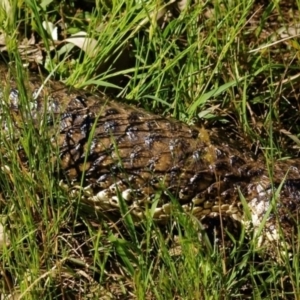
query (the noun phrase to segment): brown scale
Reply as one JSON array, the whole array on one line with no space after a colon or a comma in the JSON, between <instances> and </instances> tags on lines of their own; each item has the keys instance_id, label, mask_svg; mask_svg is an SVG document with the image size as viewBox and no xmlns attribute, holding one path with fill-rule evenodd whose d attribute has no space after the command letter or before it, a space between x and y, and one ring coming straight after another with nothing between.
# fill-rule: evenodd
<instances>
[{"instance_id":1,"label":"brown scale","mask_svg":"<svg viewBox=\"0 0 300 300\"><path fill-rule=\"evenodd\" d=\"M157 206L154 217L164 221L172 211L168 192L177 198L183 209L201 219L206 216L215 217L221 214L243 222L243 211L239 193L243 194L249 205L254 226L258 227L261 220L269 207L272 196L272 186L265 162L261 159L256 161L251 153L240 141L232 140L224 129L207 129L188 126L175 120L164 118L110 99L100 94L91 95L83 91L69 89L58 82L47 82L36 100L32 100L32 95L42 86L38 75L31 75L26 86L28 96L34 107L31 112L35 125L39 129L41 120L45 120L44 111L48 114L46 119L50 122L49 135L54 147L58 147L61 161L61 168L68 182L78 185L84 173L84 187L89 187L91 193L82 200L100 210L118 210L118 192L121 194L135 216L142 218L146 205L151 204L156 195L160 192L160 200ZM280 218L283 228L291 228L291 215L296 216L299 210L300 188L299 159L274 163L272 176L274 187L278 187L286 175L287 183L283 187L276 205L281 214ZM0 64L0 76L2 92L10 97L4 97L15 121L16 128L23 126L24 119L20 118L18 99L15 89L16 84L7 67ZM268 222L273 225L270 240L276 235L274 213Z\"/></svg>"}]
</instances>

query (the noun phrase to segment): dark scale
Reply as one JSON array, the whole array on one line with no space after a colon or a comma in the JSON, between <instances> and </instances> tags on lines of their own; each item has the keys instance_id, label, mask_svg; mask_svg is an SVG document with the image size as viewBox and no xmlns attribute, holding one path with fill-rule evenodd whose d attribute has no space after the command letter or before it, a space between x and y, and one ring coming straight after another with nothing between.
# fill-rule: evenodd
<instances>
[{"instance_id":1,"label":"dark scale","mask_svg":"<svg viewBox=\"0 0 300 300\"><path fill-rule=\"evenodd\" d=\"M131 166L134 166L134 163L136 159L140 156L142 152L142 148L139 146L135 146L130 155L130 160Z\"/></svg>"},{"instance_id":2,"label":"dark scale","mask_svg":"<svg viewBox=\"0 0 300 300\"><path fill-rule=\"evenodd\" d=\"M250 177L248 178L259 176L264 173L264 170L260 168L253 168L253 165L252 168L251 167L248 171L247 169L246 177Z\"/></svg>"},{"instance_id":3,"label":"dark scale","mask_svg":"<svg viewBox=\"0 0 300 300\"><path fill-rule=\"evenodd\" d=\"M110 109L106 109L104 114L105 118L106 116L115 115L119 114L119 111L117 109L113 108L108 108Z\"/></svg>"},{"instance_id":4,"label":"dark scale","mask_svg":"<svg viewBox=\"0 0 300 300\"><path fill-rule=\"evenodd\" d=\"M71 129L67 131L67 132L65 135L65 140L62 149L64 153L73 153L75 148L76 151L77 149L77 154L81 156L82 154L82 147L85 140L82 139L78 141L74 136L75 134L73 130ZM80 148L80 152L79 150Z\"/></svg>"},{"instance_id":5,"label":"dark scale","mask_svg":"<svg viewBox=\"0 0 300 300\"><path fill-rule=\"evenodd\" d=\"M97 155L97 158L93 161L92 168L94 168L96 170L101 168L101 164L107 159L107 155L103 154L104 155Z\"/></svg>"},{"instance_id":6,"label":"dark scale","mask_svg":"<svg viewBox=\"0 0 300 300\"><path fill-rule=\"evenodd\" d=\"M145 145L150 148L153 146L154 142L159 141L161 136L159 134L151 133L147 135L144 139Z\"/></svg>"},{"instance_id":7,"label":"dark scale","mask_svg":"<svg viewBox=\"0 0 300 300\"><path fill-rule=\"evenodd\" d=\"M115 164L111 166L110 169L112 174L115 175L119 174L120 173L124 172L124 171L121 165L117 164Z\"/></svg>"},{"instance_id":8,"label":"dark scale","mask_svg":"<svg viewBox=\"0 0 300 300\"><path fill-rule=\"evenodd\" d=\"M174 139L170 140L169 144L169 148L173 156L175 151L175 154L178 151L182 153L182 152L186 152L189 147L189 143L185 140L181 138L176 138L178 139Z\"/></svg>"},{"instance_id":9,"label":"dark scale","mask_svg":"<svg viewBox=\"0 0 300 300\"><path fill-rule=\"evenodd\" d=\"M55 100L57 99L50 98L49 100L48 98L48 108L47 112L51 115L52 114L57 114L61 113L61 107L59 101Z\"/></svg>"},{"instance_id":10,"label":"dark scale","mask_svg":"<svg viewBox=\"0 0 300 300\"><path fill-rule=\"evenodd\" d=\"M203 180L203 175L202 173L198 173L196 174L192 177L191 177L189 181L190 181L191 184L194 184L198 182Z\"/></svg>"},{"instance_id":11,"label":"dark scale","mask_svg":"<svg viewBox=\"0 0 300 300\"><path fill-rule=\"evenodd\" d=\"M78 96L76 97L74 102L75 102L77 107L80 108L85 108L87 107L85 98L81 97L82 96Z\"/></svg>"},{"instance_id":12,"label":"dark scale","mask_svg":"<svg viewBox=\"0 0 300 300\"><path fill-rule=\"evenodd\" d=\"M128 126L126 130L126 134L129 138L129 139L133 141L138 139L138 135L137 137L138 131L138 127L136 126L130 126L129 127Z\"/></svg>"},{"instance_id":13,"label":"dark scale","mask_svg":"<svg viewBox=\"0 0 300 300\"><path fill-rule=\"evenodd\" d=\"M118 122L111 120L113 121L106 121L103 125L104 131L108 133L109 133L113 132L112 133L116 131L118 127Z\"/></svg>"},{"instance_id":14,"label":"dark scale","mask_svg":"<svg viewBox=\"0 0 300 300\"><path fill-rule=\"evenodd\" d=\"M146 121L147 128L150 130L148 131L150 131L156 128L157 126L157 122L153 121Z\"/></svg>"},{"instance_id":15,"label":"dark scale","mask_svg":"<svg viewBox=\"0 0 300 300\"><path fill-rule=\"evenodd\" d=\"M61 133L64 132L64 131L69 129L72 125L73 121L73 115L70 113L66 113L62 114L60 122L60 131Z\"/></svg>"},{"instance_id":16,"label":"dark scale","mask_svg":"<svg viewBox=\"0 0 300 300\"><path fill-rule=\"evenodd\" d=\"M148 161L147 168L151 171L155 171L155 169L158 159L158 157L153 157Z\"/></svg>"},{"instance_id":17,"label":"dark scale","mask_svg":"<svg viewBox=\"0 0 300 300\"><path fill-rule=\"evenodd\" d=\"M83 137L88 139L91 131L91 129L95 121L95 119L91 117L89 116L91 115L86 115L82 117L81 125L80 127L81 133Z\"/></svg>"},{"instance_id":18,"label":"dark scale","mask_svg":"<svg viewBox=\"0 0 300 300\"><path fill-rule=\"evenodd\" d=\"M136 112L131 112L128 117L129 123L132 123L140 120L140 119L144 117L144 114Z\"/></svg>"},{"instance_id":19,"label":"dark scale","mask_svg":"<svg viewBox=\"0 0 300 300\"><path fill-rule=\"evenodd\" d=\"M300 191L300 179L288 179L287 181L286 179L285 186L288 188L293 190L293 189L297 191Z\"/></svg>"},{"instance_id":20,"label":"dark scale","mask_svg":"<svg viewBox=\"0 0 300 300\"><path fill-rule=\"evenodd\" d=\"M93 138L90 145L90 153L92 154L96 151L98 144L98 143L97 139Z\"/></svg>"},{"instance_id":21,"label":"dark scale","mask_svg":"<svg viewBox=\"0 0 300 300\"><path fill-rule=\"evenodd\" d=\"M97 180L97 183L100 183L105 181L109 179L111 175L106 173L106 174L101 175Z\"/></svg>"},{"instance_id":22,"label":"dark scale","mask_svg":"<svg viewBox=\"0 0 300 300\"><path fill-rule=\"evenodd\" d=\"M19 105L19 91L16 89L11 89L9 97L10 101L10 106L11 104L12 109L18 109Z\"/></svg>"}]
</instances>

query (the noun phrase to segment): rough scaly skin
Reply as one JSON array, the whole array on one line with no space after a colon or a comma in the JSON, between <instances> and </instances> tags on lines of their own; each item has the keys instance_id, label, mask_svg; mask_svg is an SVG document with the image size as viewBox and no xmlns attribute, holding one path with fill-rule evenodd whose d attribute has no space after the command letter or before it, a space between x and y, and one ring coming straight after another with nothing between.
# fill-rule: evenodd
<instances>
[{"instance_id":1,"label":"rough scaly skin","mask_svg":"<svg viewBox=\"0 0 300 300\"><path fill-rule=\"evenodd\" d=\"M84 175L84 201L103 211L119 211L119 194L123 197L135 218L143 218L146 206L152 205L153 201L157 201L154 215L155 219L162 222L168 219L172 209L170 195L174 196L185 211L194 215L199 219L206 217L228 217L242 222L246 220L243 216L244 209L240 198L242 193L248 203L254 228L257 228L270 206L273 193L266 163L261 160L254 160L251 152L229 137L225 130L191 127L175 120L167 119L107 98L102 95L92 95L84 91L72 90L57 82L47 82L41 90L40 76L31 74L29 80L24 80L27 94L30 102L30 114L36 127L40 128L43 121L49 122L49 137L54 147L59 149L62 170L67 182L78 185ZM272 211L267 219L263 239L276 240L279 231L277 227L279 222L286 233L290 236L294 227L294 218L298 214L300 199L300 163L298 159L276 162L273 167L273 185L276 190L287 176L275 203L277 214ZM7 109L13 118L15 130L25 124L20 114L20 103L14 77L7 66L0 65L0 84L2 92L2 110ZM5 131L6 123L2 119L2 126Z\"/></svg>"}]
</instances>

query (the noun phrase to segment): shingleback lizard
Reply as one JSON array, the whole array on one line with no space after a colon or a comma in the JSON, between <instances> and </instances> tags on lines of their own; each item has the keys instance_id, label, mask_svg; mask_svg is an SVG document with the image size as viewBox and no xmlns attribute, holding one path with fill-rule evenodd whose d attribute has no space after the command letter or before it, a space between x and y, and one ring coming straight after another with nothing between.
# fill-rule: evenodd
<instances>
[{"instance_id":1,"label":"shingleback lizard","mask_svg":"<svg viewBox=\"0 0 300 300\"><path fill-rule=\"evenodd\" d=\"M190 126L172 119L168 119L110 99L100 94L93 94L80 90L71 89L56 81L48 81L43 85L39 75L30 74L29 80L24 80L25 87L30 104L29 115L21 115L19 95L14 77L7 66L0 64L1 96L1 111L9 111L13 120L14 132L26 123L26 118L31 118L38 129L46 119L49 127L49 138L54 148L59 149L60 165L66 181L73 185L80 184L82 177L85 190L83 201L102 211L119 211L119 199L121 195L135 219L144 218L145 207L158 200L153 217L159 222L167 220L172 212L171 196L177 199L183 210L199 219L214 217L231 218L242 223L246 220L241 197L246 199L254 228L258 228L264 216L268 213L262 239L276 243L280 225L287 237L291 237L296 224L300 200L300 159L275 162L270 175L264 159L254 159L251 151L234 141L224 129L207 129ZM2 117L2 131L8 130L6 122Z\"/></svg>"}]
</instances>

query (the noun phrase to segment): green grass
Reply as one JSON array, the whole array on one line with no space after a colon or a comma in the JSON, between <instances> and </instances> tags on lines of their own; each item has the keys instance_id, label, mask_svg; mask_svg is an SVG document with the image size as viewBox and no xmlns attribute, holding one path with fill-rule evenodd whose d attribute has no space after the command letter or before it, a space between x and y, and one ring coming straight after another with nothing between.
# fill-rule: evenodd
<instances>
[{"instance_id":1,"label":"green grass","mask_svg":"<svg viewBox=\"0 0 300 300\"><path fill-rule=\"evenodd\" d=\"M270 174L274 159L297 155L299 147L298 97L299 93L299 46L297 36L286 39L283 33L299 23L300 1L295 1L294 7L287 7L288 1L270 1L267 7L262 8L254 1L215 1L194 3L190 1L180 12L174 3L168 5L158 1L97 1L78 9L79 3L54 1L42 2L25 0L6 2L11 4L0 9L0 33L5 32L6 58L16 62L21 100L25 112L29 105L24 83L21 60L37 60L49 71L68 84L80 88L97 89L153 112L177 118L187 123L202 123L208 126L223 126L233 133L238 130L253 150L263 154L270 163ZM243 299L248 295L254 299L295 299L300 297L299 242L292 250L292 260L283 255L279 259L261 258L257 253L255 243L242 231L241 236L233 240L229 249L220 248L204 238L199 239L200 227L179 211L173 216L177 223L172 235L169 227L161 229L149 218L137 229L126 209L123 225L98 215L68 195L68 190L61 188L54 175L55 166L48 163L52 151L47 142L47 128L36 134L30 121L21 131L19 142L23 147L29 160L29 169L20 171L16 143L7 137L7 133L1 132L1 167L9 166L0 172L1 191L0 206L6 231L10 242L3 246L1 254L1 280L0 293L21 295L23 299L115 299L169 299ZM69 41L62 43L54 42L43 28L42 21L54 22L63 29L58 41L78 32L86 32L95 43L91 50L83 51ZM40 49L46 60L39 59L40 52L21 51L22 46L34 30L37 39L31 49ZM11 116L4 111L4 117L10 125Z\"/></svg>"}]
</instances>

